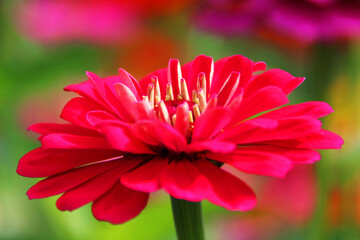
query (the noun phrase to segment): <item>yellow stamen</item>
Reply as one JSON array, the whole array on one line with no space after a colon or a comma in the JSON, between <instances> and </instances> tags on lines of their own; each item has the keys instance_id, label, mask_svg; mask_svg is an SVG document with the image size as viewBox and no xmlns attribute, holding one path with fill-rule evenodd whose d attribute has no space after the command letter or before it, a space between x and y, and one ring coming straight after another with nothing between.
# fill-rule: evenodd
<instances>
[{"instance_id":1,"label":"yellow stamen","mask_svg":"<svg viewBox=\"0 0 360 240\"><path fill-rule=\"evenodd\" d=\"M193 111L194 117L195 119L200 116L201 113L200 112L199 107L196 103L193 107Z\"/></svg>"},{"instance_id":2,"label":"yellow stamen","mask_svg":"<svg viewBox=\"0 0 360 240\"><path fill-rule=\"evenodd\" d=\"M201 112L205 112L204 111L207 105L206 100L205 92L201 89L199 89L198 94L199 103L199 107Z\"/></svg>"},{"instance_id":3,"label":"yellow stamen","mask_svg":"<svg viewBox=\"0 0 360 240\"><path fill-rule=\"evenodd\" d=\"M166 89L166 98L164 99L169 100L174 100L174 96L172 86L170 83L168 83Z\"/></svg>"},{"instance_id":4,"label":"yellow stamen","mask_svg":"<svg viewBox=\"0 0 360 240\"><path fill-rule=\"evenodd\" d=\"M171 124L170 119L170 117L168 111L164 102L162 101L160 101L159 106L159 118L163 121L168 123Z\"/></svg>"},{"instance_id":5,"label":"yellow stamen","mask_svg":"<svg viewBox=\"0 0 360 240\"><path fill-rule=\"evenodd\" d=\"M181 95L184 100L190 101L188 90L187 85L185 79L181 79Z\"/></svg>"}]
</instances>

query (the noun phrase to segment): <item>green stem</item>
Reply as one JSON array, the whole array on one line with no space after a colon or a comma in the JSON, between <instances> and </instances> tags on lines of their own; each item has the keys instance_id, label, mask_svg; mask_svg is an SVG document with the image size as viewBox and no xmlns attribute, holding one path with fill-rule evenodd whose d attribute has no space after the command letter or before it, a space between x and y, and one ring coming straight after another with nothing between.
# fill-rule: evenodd
<instances>
[{"instance_id":1,"label":"green stem","mask_svg":"<svg viewBox=\"0 0 360 240\"><path fill-rule=\"evenodd\" d=\"M178 240L204 240L204 233L203 226L202 213L201 202L192 202L184 200L171 197L171 201L173 216L174 221Z\"/></svg>"}]
</instances>

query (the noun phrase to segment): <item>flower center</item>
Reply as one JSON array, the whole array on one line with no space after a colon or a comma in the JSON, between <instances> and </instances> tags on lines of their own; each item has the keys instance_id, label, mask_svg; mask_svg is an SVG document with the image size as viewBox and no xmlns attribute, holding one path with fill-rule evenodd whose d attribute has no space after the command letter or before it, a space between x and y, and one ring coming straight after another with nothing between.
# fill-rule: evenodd
<instances>
[{"instance_id":1,"label":"flower center","mask_svg":"<svg viewBox=\"0 0 360 240\"><path fill-rule=\"evenodd\" d=\"M175 82L176 88L171 83L167 83L165 96L161 96L160 86L159 81L157 76L153 76L151 79L151 83L148 84L147 95L143 96L143 99L149 101L156 114L159 119L168 123L174 126L176 120L178 107L186 103L189 114L189 123L192 125L196 118L200 116L202 112L204 112L208 104L207 100L206 83L205 73L200 73L198 77L196 90L194 89L190 98L189 90L185 78L180 78Z\"/></svg>"}]
</instances>

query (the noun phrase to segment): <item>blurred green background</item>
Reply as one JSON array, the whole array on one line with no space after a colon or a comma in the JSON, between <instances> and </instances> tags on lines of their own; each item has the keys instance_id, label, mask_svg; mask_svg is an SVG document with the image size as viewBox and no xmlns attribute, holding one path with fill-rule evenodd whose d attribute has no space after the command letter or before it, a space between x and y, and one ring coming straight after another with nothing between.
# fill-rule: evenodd
<instances>
[{"instance_id":1,"label":"blurred green background","mask_svg":"<svg viewBox=\"0 0 360 240\"><path fill-rule=\"evenodd\" d=\"M109 39L98 39L83 32L96 31L96 23L81 31L81 21L76 31L61 35L43 36L36 31L36 22L31 22L33 17L50 23L41 27L56 28L55 12L46 8L36 11L36 5L28 5L32 1L0 0L0 239L175 239L175 231L172 220L169 197L162 192L153 194L147 207L138 217L124 224L116 226L94 220L88 205L70 213L57 210L55 205L56 197L30 201L24 193L38 180L21 177L16 174L17 161L27 152L39 146L35 135L26 131L27 126L39 122L58 122L62 106L74 95L61 91L68 84L86 80L85 71L92 71L104 77L117 74L117 68L124 68L138 79L159 68L167 67L168 58L179 58L183 64L204 53L216 59L230 55L241 54L255 61L265 61L269 68L281 68L296 76L304 76L308 78L290 97L292 103L316 100L327 100L336 112L324 118L326 128L339 134L345 139L345 145L341 151L333 150L322 153L323 158L319 163L294 170L294 174L284 179L275 180L266 177L250 176L236 172L254 188L259 198L258 207L249 213L231 212L206 202L202 203L207 239L360 239L360 170L359 166L360 102L360 43L356 40L340 43L317 43L310 46L285 46L277 41L246 35L229 37L212 34L197 28L191 19L202 3L195 1L162 1L153 4L151 9L134 10L129 18L134 25L129 29L125 29L130 22L112 26L112 31L125 31L125 36L116 36L112 40L111 33L104 31L99 34L109 34ZM82 11L86 11L86 5L97 1L80 1ZM75 22L64 27L75 26Z\"/></svg>"}]
</instances>

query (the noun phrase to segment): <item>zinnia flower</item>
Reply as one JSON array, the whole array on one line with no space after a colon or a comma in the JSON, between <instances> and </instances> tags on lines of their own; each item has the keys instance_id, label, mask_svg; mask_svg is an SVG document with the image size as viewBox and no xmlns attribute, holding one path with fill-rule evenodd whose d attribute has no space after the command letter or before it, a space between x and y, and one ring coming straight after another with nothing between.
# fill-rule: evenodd
<instances>
[{"instance_id":1,"label":"zinnia flower","mask_svg":"<svg viewBox=\"0 0 360 240\"><path fill-rule=\"evenodd\" d=\"M145 0L139 1L117 0L29 0L20 5L16 13L17 20L22 31L31 38L43 43L58 43L72 41L85 41L104 45L108 44L125 43L131 43L134 38L138 38L144 27L146 19L150 17L175 13L181 10L191 3L193 0L170 1L162 0Z\"/></svg>"},{"instance_id":2,"label":"zinnia flower","mask_svg":"<svg viewBox=\"0 0 360 240\"><path fill-rule=\"evenodd\" d=\"M209 0L201 6L196 14L195 21L203 29L217 33L228 35L259 32L267 32L267 34L278 35L306 43L313 43L319 41L334 41L338 40L360 38L360 2L357 0L346 1L342 0L299 0L295 1L275 0L266 1L262 0L245 1L237 1L227 0L223 1Z\"/></svg>"},{"instance_id":3,"label":"zinnia flower","mask_svg":"<svg viewBox=\"0 0 360 240\"><path fill-rule=\"evenodd\" d=\"M125 222L139 214L146 205L150 193L162 189L173 197L190 201L206 200L230 210L246 211L254 208L256 201L255 192L241 180L221 168L222 164L228 164L246 173L278 177L283 177L296 164L313 163L321 158L315 149L339 149L343 143L342 139L334 133L321 129L321 122L317 119L334 111L325 102L310 102L286 106L270 111L289 102L287 96L304 80L279 69L269 70L257 75L253 72L266 69L264 62L254 62L239 55L224 58L214 63L212 58L202 55L181 67L178 60L171 59L167 68L153 72L138 82L123 69L119 69L119 75L103 78L88 72L89 80L64 88L80 95L69 101L60 116L70 124L38 123L29 128L39 134L42 146L28 153L20 160L17 171L22 176L44 178L26 192L30 199L43 198L63 193L56 204L59 209L71 211L93 201L92 211L95 218L116 224Z\"/></svg>"}]
</instances>

